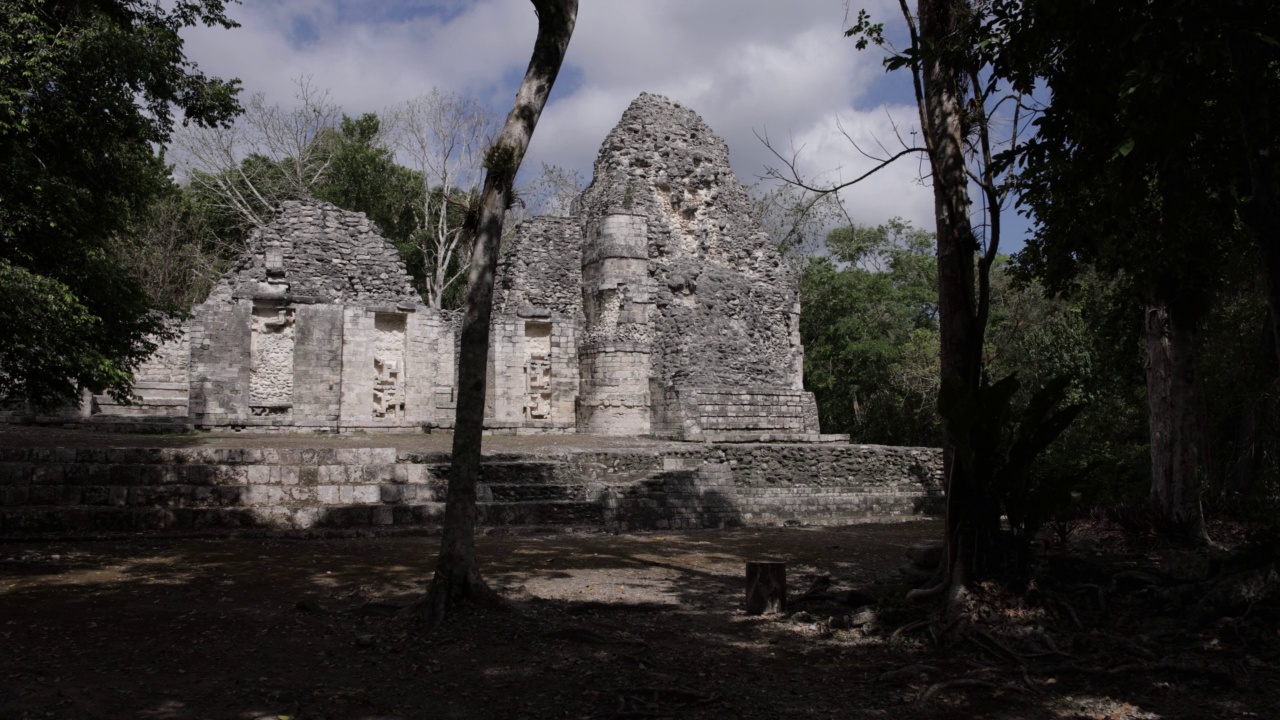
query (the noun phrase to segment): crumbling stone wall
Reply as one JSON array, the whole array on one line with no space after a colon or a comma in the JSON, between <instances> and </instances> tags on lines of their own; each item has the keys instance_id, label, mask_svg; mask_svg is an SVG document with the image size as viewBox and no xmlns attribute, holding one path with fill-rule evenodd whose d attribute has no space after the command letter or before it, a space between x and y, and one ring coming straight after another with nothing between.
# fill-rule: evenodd
<instances>
[{"instance_id":1,"label":"crumbling stone wall","mask_svg":"<svg viewBox=\"0 0 1280 720\"><path fill-rule=\"evenodd\" d=\"M496 432L573 432L575 428L575 399L578 393L580 368L578 346L582 317L581 231L571 218L535 218L521 224L508 241L498 264L491 329L486 414L489 429Z\"/></svg>"},{"instance_id":2,"label":"crumbling stone wall","mask_svg":"<svg viewBox=\"0 0 1280 720\"><path fill-rule=\"evenodd\" d=\"M421 302L412 287L411 280L394 246L379 234L375 224L362 214L344 211L331 204L308 200L283 202L276 219L268 226L255 229L248 238L248 250L222 278L207 302L214 302L237 298L257 298L283 296L300 303L417 305Z\"/></svg>"},{"instance_id":3,"label":"crumbling stone wall","mask_svg":"<svg viewBox=\"0 0 1280 720\"><path fill-rule=\"evenodd\" d=\"M623 409L645 404L649 411L644 433L698 440L715 434L744 438L765 433L804 439L818 434L813 396L803 391L797 280L754 215L747 192L730 169L727 145L692 111L657 95L641 94L601 146L592 183L580 198L584 239L585 353L611 342L624 341L648 353L631 353L634 361L644 357L649 380L645 388L629 388L600 404L606 414L623 415ZM633 432L638 421L610 421ZM584 399L600 392L584 382ZM579 414L588 425L595 413Z\"/></svg>"},{"instance_id":4,"label":"crumbling stone wall","mask_svg":"<svg viewBox=\"0 0 1280 720\"><path fill-rule=\"evenodd\" d=\"M657 95L641 94L605 140L595 163L595 178L580 200L586 226L616 215L643 218L647 244L648 275L653 276L655 374L667 384L752 384L800 387L793 358L801 351L792 331L798 329L798 294L796 277L754 215L747 192L730 169L727 145L691 110Z\"/></svg>"},{"instance_id":5,"label":"crumbling stone wall","mask_svg":"<svg viewBox=\"0 0 1280 720\"><path fill-rule=\"evenodd\" d=\"M486 423L494 432L573 432L714 441L819 440L816 404L803 388L797 279L755 217L749 197L729 166L727 146L694 112L660 96L641 94L601 146L592 183L577 200L570 218L535 218L516 228L498 262L491 328ZM311 200L284 203L275 222L252 233L245 253L194 312L190 332L189 413L196 426L344 429L452 427L455 406L459 316L423 307L394 248L363 215Z\"/></svg>"},{"instance_id":6,"label":"crumbling stone wall","mask_svg":"<svg viewBox=\"0 0 1280 720\"><path fill-rule=\"evenodd\" d=\"M432 335L448 331L417 297L399 254L363 214L343 211L330 204L307 200L283 203L276 221L251 233L248 250L193 313L191 363L191 419L198 427L232 426L333 431L372 428L418 430L433 420L437 386L452 385L452 374L439 378L438 370L452 365L434 360L436 351L454 352L454 345Z\"/></svg>"},{"instance_id":7,"label":"crumbling stone wall","mask_svg":"<svg viewBox=\"0 0 1280 720\"><path fill-rule=\"evenodd\" d=\"M188 405L190 360L190 328L183 322L171 327L178 334L173 338L159 343L156 350L134 373L133 400L129 405L118 404L109 394L93 394L90 406L90 417L101 419L125 419L142 417L185 418L189 411Z\"/></svg>"},{"instance_id":8,"label":"crumbling stone wall","mask_svg":"<svg viewBox=\"0 0 1280 720\"><path fill-rule=\"evenodd\" d=\"M249 406L254 414L265 415L287 410L292 407L294 378L294 312L292 308L254 307L252 316Z\"/></svg>"},{"instance_id":9,"label":"crumbling stone wall","mask_svg":"<svg viewBox=\"0 0 1280 720\"><path fill-rule=\"evenodd\" d=\"M582 248L581 231L574 218L538 217L523 222L506 242L497 267L493 308L495 315L519 315L523 308L526 314L532 311L559 314L571 319L581 312L582 296L581 268Z\"/></svg>"}]
</instances>

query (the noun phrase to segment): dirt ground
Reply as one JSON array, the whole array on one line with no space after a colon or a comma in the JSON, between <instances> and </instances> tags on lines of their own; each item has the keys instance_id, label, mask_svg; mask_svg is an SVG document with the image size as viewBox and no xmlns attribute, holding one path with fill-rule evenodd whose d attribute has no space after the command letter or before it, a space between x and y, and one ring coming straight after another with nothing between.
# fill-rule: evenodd
<instances>
[{"instance_id":1,"label":"dirt ground","mask_svg":"<svg viewBox=\"0 0 1280 720\"><path fill-rule=\"evenodd\" d=\"M0 718L238 718L242 719L539 718L1203 718L1278 717L1275 659L1258 657L1228 633L1185 633L1171 651L1225 668L1196 676L1169 671L1030 672L971 647L938 649L920 632L892 633L895 608L890 581L910 544L937 537L938 522L918 521L833 528L773 528L624 535L592 534L490 535L478 539L485 575L512 603L514 610L460 613L429 637L402 608L421 596L437 545L436 537L330 539L239 538L0 544ZM820 576L831 575L832 589L863 588L882 595L877 616L827 617L821 606L786 617L751 617L742 613L745 559L785 559L793 598ZM935 675L1017 679L939 688Z\"/></svg>"}]
</instances>

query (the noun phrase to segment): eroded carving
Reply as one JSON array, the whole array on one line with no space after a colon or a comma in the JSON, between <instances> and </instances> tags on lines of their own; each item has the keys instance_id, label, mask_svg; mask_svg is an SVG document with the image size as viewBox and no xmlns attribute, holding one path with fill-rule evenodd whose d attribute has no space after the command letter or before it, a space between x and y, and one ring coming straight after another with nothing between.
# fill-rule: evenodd
<instances>
[{"instance_id":1,"label":"eroded carving","mask_svg":"<svg viewBox=\"0 0 1280 720\"><path fill-rule=\"evenodd\" d=\"M525 346L526 360L524 365L525 383L524 413L525 419L540 420L550 419L551 413L552 386L551 355L551 323L525 321Z\"/></svg>"},{"instance_id":2,"label":"eroded carving","mask_svg":"<svg viewBox=\"0 0 1280 720\"><path fill-rule=\"evenodd\" d=\"M250 392L249 404L251 408L289 406L293 396L293 362L295 338L294 327L294 310L290 308L255 307L252 315L251 344Z\"/></svg>"},{"instance_id":3,"label":"eroded carving","mask_svg":"<svg viewBox=\"0 0 1280 720\"><path fill-rule=\"evenodd\" d=\"M404 367L406 318L403 314L379 313L375 315L374 380L372 417L377 418L402 418L405 413L405 388Z\"/></svg>"}]
</instances>

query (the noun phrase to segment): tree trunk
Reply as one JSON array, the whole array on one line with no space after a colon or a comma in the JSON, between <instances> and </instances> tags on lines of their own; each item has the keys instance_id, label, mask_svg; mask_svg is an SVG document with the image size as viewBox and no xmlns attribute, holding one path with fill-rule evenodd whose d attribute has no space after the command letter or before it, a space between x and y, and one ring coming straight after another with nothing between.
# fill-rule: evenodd
<instances>
[{"instance_id":1,"label":"tree trunk","mask_svg":"<svg viewBox=\"0 0 1280 720\"><path fill-rule=\"evenodd\" d=\"M1157 292L1155 299L1146 309L1145 330L1148 361L1147 377L1152 471L1151 501L1154 509L1172 524L1172 529L1195 543L1207 543L1209 539L1205 527L1199 491L1199 429L1195 400L1194 350L1193 322L1176 302L1169 302L1167 292Z\"/></svg>"},{"instance_id":2,"label":"tree trunk","mask_svg":"<svg viewBox=\"0 0 1280 720\"><path fill-rule=\"evenodd\" d=\"M470 601L497 602L496 596L481 577L475 553L476 485L480 465L493 285L505 211L510 206L513 182L562 63L576 20L578 0L532 0L540 22L531 60L501 134L486 155L486 173L468 279L465 315L461 331L458 371L458 396L447 500L440 552L424 608L429 625L439 625L450 608Z\"/></svg>"},{"instance_id":3,"label":"tree trunk","mask_svg":"<svg viewBox=\"0 0 1280 720\"><path fill-rule=\"evenodd\" d=\"M747 561L746 566L746 581L747 585L745 611L751 615L785 613L787 600L786 575L786 566L785 562L767 561Z\"/></svg>"},{"instance_id":4,"label":"tree trunk","mask_svg":"<svg viewBox=\"0 0 1280 720\"><path fill-rule=\"evenodd\" d=\"M932 50L924 54L921 76L925 131L928 135L935 206L939 287L940 360L943 391L950 409L943 413L944 467L947 501L945 531L947 570L943 585L920 594L949 590L953 608L968 583L985 575L988 555L1000 531L998 505L983 493L956 425L957 414L972 413L976 405L981 375L982 324L980 320L975 258L980 248L972 228L961 120L963 113L961 86L962 68L955 67L942 49L954 46L967 9L964 0L918 0L920 45Z\"/></svg>"}]
</instances>

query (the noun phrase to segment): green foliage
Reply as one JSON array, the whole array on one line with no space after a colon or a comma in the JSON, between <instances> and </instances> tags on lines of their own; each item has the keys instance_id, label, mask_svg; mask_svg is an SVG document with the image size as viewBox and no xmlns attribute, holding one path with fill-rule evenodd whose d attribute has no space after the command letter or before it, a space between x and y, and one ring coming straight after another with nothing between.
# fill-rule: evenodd
<instances>
[{"instance_id":1,"label":"green foliage","mask_svg":"<svg viewBox=\"0 0 1280 720\"><path fill-rule=\"evenodd\" d=\"M316 142L324 144L324 151L316 154L328 161L328 168L314 190L315 196L347 210L365 213L396 246L406 264L417 290L423 293L425 272L421 246L415 234L420 226L421 207L419 203L423 190L423 179L419 174L397 163L391 150L380 140L381 122L375 114L367 113L356 119L344 116L337 131L323 134Z\"/></svg>"},{"instance_id":2,"label":"green foliage","mask_svg":"<svg viewBox=\"0 0 1280 720\"><path fill-rule=\"evenodd\" d=\"M380 121L376 114L367 113L356 119L344 116L338 131L324 136L317 141L326 144L328 168L315 190L317 197L349 210L364 212L388 237L401 238L409 236L415 227L414 208L422 188L422 180L416 173L398 164L391 150L379 141Z\"/></svg>"},{"instance_id":3,"label":"green foliage","mask_svg":"<svg viewBox=\"0 0 1280 720\"><path fill-rule=\"evenodd\" d=\"M1275 522L1280 516L1280 369L1276 360L1270 320L1263 298L1264 282L1251 257L1238 258L1249 265L1233 273L1231 291L1218 294L1207 314L1213 319L1197 337L1197 353L1208 361L1201 364L1200 394L1205 420L1205 495L1209 508L1241 512L1252 519Z\"/></svg>"},{"instance_id":4,"label":"green foliage","mask_svg":"<svg viewBox=\"0 0 1280 720\"><path fill-rule=\"evenodd\" d=\"M0 381L10 397L28 398L37 409L45 410L79 401L77 384L96 390L111 389L116 397L127 398L130 375L120 357L143 357L154 349L154 344L139 334L135 346L122 348L119 341L104 335L108 324L85 306L67 285L12 264L0 258L0 334L5 340L0 346ZM76 378L76 384L68 383L68 378Z\"/></svg>"},{"instance_id":5,"label":"green foliage","mask_svg":"<svg viewBox=\"0 0 1280 720\"><path fill-rule=\"evenodd\" d=\"M214 211L201 203L191 188L173 185L155 199L142 217L132 225L131 230L116 237L113 252L125 274L138 280L151 306L167 314L178 316L186 313L192 305L205 299L218 278L239 255L240 243L223 241L225 237L241 238L240 234L220 229L215 225L218 217Z\"/></svg>"},{"instance_id":6,"label":"green foliage","mask_svg":"<svg viewBox=\"0 0 1280 720\"><path fill-rule=\"evenodd\" d=\"M511 147L496 141L486 149L482 165L495 178L514 178L515 174L518 169L515 150Z\"/></svg>"},{"instance_id":7,"label":"green foliage","mask_svg":"<svg viewBox=\"0 0 1280 720\"><path fill-rule=\"evenodd\" d=\"M858 442L936 446L941 440L936 408L938 349L936 272L931 235L896 220L876 228L850 227L834 229L825 240L827 254L811 257L801 276L801 336L806 348L805 367L806 386L816 394L822 427L829 432L847 432Z\"/></svg>"},{"instance_id":8,"label":"green foliage","mask_svg":"<svg viewBox=\"0 0 1280 720\"><path fill-rule=\"evenodd\" d=\"M1192 316L1200 315L1223 283L1224 259L1247 250L1248 238L1238 228L1239 197L1246 193L1238 134L1222 123L1233 117L1231 95L1237 89L1231 75L1226 26L1230 24L1219 3L1191 0L1154 4L1138 0L1069 4L1038 0L999 5L997 19L1009 32L1001 69L1025 88L1042 81L1053 96L1036 119L1037 136L1018 150L1020 200L1037 218L1036 233L1019 259L1056 291L1064 287L1084 264L1109 275L1124 274L1138 291L1172 297Z\"/></svg>"},{"instance_id":9,"label":"green foliage","mask_svg":"<svg viewBox=\"0 0 1280 720\"><path fill-rule=\"evenodd\" d=\"M1014 537L1025 548L1042 525L1070 501L1070 486L1056 473L1035 472L1038 458L1071 424L1083 408L1083 403L1070 404L1067 400L1073 378L1065 375L1054 378L1031 394L1020 411L1013 400L1023 386L1015 374L992 383L984 376L975 396L968 388L944 382L939 401L939 409L955 441L956 462L969 470L982 489L982 495L997 500Z\"/></svg>"},{"instance_id":10,"label":"green foliage","mask_svg":"<svg viewBox=\"0 0 1280 720\"><path fill-rule=\"evenodd\" d=\"M179 29L197 24L231 27L220 0L188 0L170 7L144 2L0 0L0 253L8 297L31 299L30 313L11 311L0 344L6 346L0 371L0 396L25 397L41 407L75 397L77 384L127 392L128 373L150 350L143 336L161 327L143 286L123 268L115 251L117 240L145 215L149 206L170 185L162 162L152 148L168 140L175 106L191 123L225 123L239 111L236 84L204 76L184 57ZM68 313L66 320L28 328L21 323L47 318L60 309ZM28 356L41 358L40 366L24 361L12 348L20 346Z\"/></svg>"},{"instance_id":11,"label":"green foliage","mask_svg":"<svg viewBox=\"0 0 1280 720\"><path fill-rule=\"evenodd\" d=\"M1021 274L1038 277L1054 292L1076 297L1087 320L1095 366L1086 385L1094 403L1063 439L1061 462L1096 467L1083 495L1093 503L1142 499L1151 482L1140 332L1142 304L1155 300L1197 325L1197 417L1204 433L1197 452L1201 485L1210 504L1238 505L1246 487L1265 486L1276 473L1276 369L1268 343L1259 256L1252 243L1274 242L1249 224L1259 202L1247 159L1273 156L1280 144L1274 124L1262 123L1250 141L1250 105L1272 109L1280 95L1280 55L1274 42L1280 23L1280 6L1270 3L1193 0L1060 3L1047 0L993 3L990 22L1005 29L998 70L1024 91L1042 83L1051 99L1036 117L1037 137L1006 159L1020 164L1018 187L1022 203L1037 218L1036 234L1017 260ZM1245 48L1267 48L1240 62Z\"/></svg>"}]
</instances>

